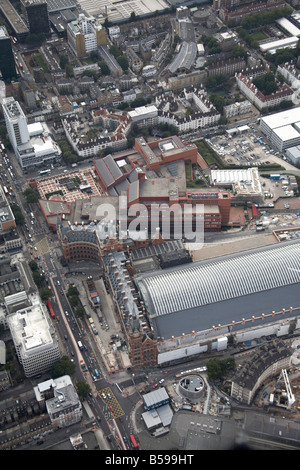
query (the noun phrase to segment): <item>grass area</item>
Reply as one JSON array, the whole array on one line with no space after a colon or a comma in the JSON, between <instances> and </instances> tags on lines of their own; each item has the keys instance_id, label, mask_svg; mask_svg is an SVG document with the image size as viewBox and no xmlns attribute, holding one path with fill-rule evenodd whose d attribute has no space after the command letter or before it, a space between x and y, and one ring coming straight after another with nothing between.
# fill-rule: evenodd
<instances>
[{"instance_id":1,"label":"grass area","mask_svg":"<svg viewBox=\"0 0 300 470\"><path fill-rule=\"evenodd\" d=\"M186 179L187 181L191 181L192 179L192 175L191 170L192 170L191 166L191 162L190 161L186 161L185 163L185 167Z\"/></svg>"},{"instance_id":2,"label":"grass area","mask_svg":"<svg viewBox=\"0 0 300 470\"><path fill-rule=\"evenodd\" d=\"M260 31L255 31L254 33L250 34L250 37L252 40L259 41L266 39L268 36L264 33Z\"/></svg>"},{"instance_id":3,"label":"grass area","mask_svg":"<svg viewBox=\"0 0 300 470\"><path fill-rule=\"evenodd\" d=\"M206 162L208 166L213 165L217 165L219 169L220 168L224 168L224 165L221 159L205 140L204 139L202 140L198 140L194 142L197 146L199 152Z\"/></svg>"},{"instance_id":4,"label":"grass area","mask_svg":"<svg viewBox=\"0 0 300 470\"><path fill-rule=\"evenodd\" d=\"M32 58L37 66L41 67L45 73L49 73L49 69L42 56L40 53L39 53L32 55Z\"/></svg>"}]
</instances>

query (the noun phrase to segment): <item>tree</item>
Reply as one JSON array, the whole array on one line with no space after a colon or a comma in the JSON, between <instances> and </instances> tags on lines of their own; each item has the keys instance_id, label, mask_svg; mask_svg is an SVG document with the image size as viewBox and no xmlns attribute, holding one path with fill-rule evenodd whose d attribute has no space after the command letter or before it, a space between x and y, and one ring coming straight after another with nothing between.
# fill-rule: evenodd
<instances>
[{"instance_id":1,"label":"tree","mask_svg":"<svg viewBox=\"0 0 300 470\"><path fill-rule=\"evenodd\" d=\"M136 20L137 17L135 12L133 10L130 15L130 20L131 22Z\"/></svg>"},{"instance_id":2,"label":"tree","mask_svg":"<svg viewBox=\"0 0 300 470\"><path fill-rule=\"evenodd\" d=\"M253 80L253 84L265 95L269 95L277 91L277 85L275 80L275 76L272 72L268 72L267 74L261 75L257 77Z\"/></svg>"},{"instance_id":3,"label":"tree","mask_svg":"<svg viewBox=\"0 0 300 470\"><path fill-rule=\"evenodd\" d=\"M74 73L72 65L69 63L67 63L65 69L67 77L73 77L74 75Z\"/></svg>"},{"instance_id":4,"label":"tree","mask_svg":"<svg viewBox=\"0 0 300 470\"><path fill-rule=\"evenodd\" d=\"M67 294L68 298L70 296L75 296L73 295L79 296L79 292L77 288L74 286L70 286L68 289Z\"/></svg>"},{"instance_id":5,"label":"tree","mask_svg":"<svg viewBox=\"0 0 300 470\"><path fill-rule=\"evenodd\" d=\"M234 358L230 357L229 358L222 360L215 358L208 360L206 364L208 378L211 380L217 380L222 379L227 375L230 370L234 369L235 365L235 361Z\"/></svg>"},{"instance_id":6,"label":"tree","mask_svg":"<svg viewBox=\"0 0 300 470\"><path fill-rule=\"evenodd\" d=\"M16 224L20 226L24 225L25 219L24 215L21 209L18 205L14 204L12 204L11 207L13 214L14 215Z\"/></svg>"},{"instance_id":7,"label":"tree","mask_svg":"<svg viewBox=\"0 0 300 470\"><path fill-rule=\"evenodd\" d=\"M102 75L106 76L109 75L110 75L110 71L108 65L103 61L98 61L98 64L101 70Z\"/></svg>"},{"instance_id":8,"label":"tree","mask_svg":"<svg viewBox=\"0 0 300 470\"><path fill-rule=\"evenodd\" d=\"M37 271L33 271L32 276L33 274L33 279L38 288L42 287L45 281L45 276L41 274Z\"/></svg>"},{"instance_id":9,"label":"tree","mask_svg":"<svg viewBox=\"0 0 300 470\"><path fill-rule=\"evenodd\" d=\"M79 318L83 319L84 317L85 311L83 307L77 307L75 313L76 317Z\"/></svg>"},{"instance_id":10,"label":"tree","mask_svg":"<svg viewBox=\"0 0 300 470\"><path fill-rule=\"evenodd\" d=\"M127 57L123 55L121 55L117 57L117 61L125 73L128 70L129 64Z\"/></svg>"},{"instance_id":11,"label":"tree","mask_svg":"<svg viewBox=\"0 0 300 470\"><path fill-rule=\"evenodd\" d=\"M40 198L37 188L33 188L29 187L23 193L23 194L26 198L27 203L34 203L38 202L39 196Z\"/></svg>"},{"instance_id":12,"label":"tree","mask_svg":"<svg viewBox=\"0 0 300 470\"><path fill-rule=\"evenodd\" d=\"M41 298L43 301L47 301L51 296L52 298L53 293L51 289L47 288L48 289L43 289L40 294Z\"/></svg>"},{"instance_id":13,"label":"tree","mask_svg":"<svg viewBox=\"0 0 300 470\"><path fill-rule=\"evenodd\" d=\"M109 50L111 54L115 57L116 60L121 54L121 52L116 45L113 44L110 48Z\"/></svg>"},{"instance_id":14,"label":"tree","mask_svg":"<svg viewBox=\"0 0 300 470\"><path fill-rule=\"evenodd\" d=\"M77 296L71 296L69 297L68 298L69 302L72 307L76 307L78 305L79 301L79 297Z\"/></svg>"},{"instance_id":15,"label":"tree","mask_svg":"<svg viewBox=\"0 0 300 470\"><path fill-rule=\"evenodd\" d=\"M38 270L38 264L35 262L37 261L31 260L28 264L32 272L34 272Z\"/></svg>"},{"instance_id":16,"label":"tree","mask_svg":"<svg viewBox=\"0 0 300 470\"><path fill-rule=\"evenodd\" d=\"M91 391L89 384L83 381L80 381L76 383L76 387L78 395L80 399L83 399L88 396L88 395Z\"/></svg>"},{"instance_id":17,"label":"tree","mask_svg":"<svg viewBox=\"0 0 300 470\"><path fill-rule=\"evenodd\" d=\"M92 50L94 51L91 51L90 55L90 59L94 62L97 62L99 59L98 51L96 50Z\"/></svg>"},{"instance_id":18,"label":"tree","mask_svg":"<svg viewBox=\"0 0 300 470\"><path fill-rule=\"evenodd\" d=\"M221 113L223 113L223 108L225 104L225 102L224 98L216 94L211 94L210 96L210 100L218 111Z\"/></svg>"},{"instance_id":19,"label":"tree","mask_svg":"<svg viewBox=\"0 0 300 470\"><path fill-rule=\"evenodd\" d=\"M61 68L64 69L65 69L66 66L69 62L69 60L67 56L62 54L61 56L60 54L60 61L59 63Z\"/></svg>"},{"instance_id":20,"label":"tree","mask_svg":"<svg viewBox=\"0 0 300 470\"><path fill-rule=\"evenodd\" d=\"M238 44L237 44L232 51L232 54L231 54L233 58L242 57L246 58L247 54L247 52L243 46Z\"/></svg>"},{"instance_id":21,"label":"tree","mask_svg":"<svg viewBox=\"0 0 300 470\"><path fill-rule=\"evenodd\" d=\"M51 370L50 374L53 379L60 377L64 375L73 375L75 372L76 367L74 362L71 361L67 356L63 356L60 360L55 363Z\"/></svg>"}]
</instances>

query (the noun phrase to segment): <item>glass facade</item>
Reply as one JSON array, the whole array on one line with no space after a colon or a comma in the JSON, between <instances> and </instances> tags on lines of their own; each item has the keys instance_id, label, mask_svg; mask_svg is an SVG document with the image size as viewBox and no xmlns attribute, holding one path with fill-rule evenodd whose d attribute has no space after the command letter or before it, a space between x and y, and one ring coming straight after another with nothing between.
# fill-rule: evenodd
<instances>
[{"instance_id":1,"label":"glass facade","mask_svg":"<svg viewBox=\"0 0 300 470\"><path fill-rule=\"evenodd\" d=\"M2 75L2 79L5 81L17 77L17 73L16 71L14 58L12 50L11 40L5 27L1 26L0 29L0 70Z\"/></svg>"}]
</instances>

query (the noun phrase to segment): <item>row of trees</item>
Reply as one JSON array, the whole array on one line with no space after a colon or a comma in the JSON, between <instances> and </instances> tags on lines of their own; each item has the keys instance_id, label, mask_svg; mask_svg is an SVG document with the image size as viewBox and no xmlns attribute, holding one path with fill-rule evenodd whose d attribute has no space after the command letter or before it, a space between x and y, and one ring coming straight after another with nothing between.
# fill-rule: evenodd
<instances>
[{"instance_id":1,"label":"row of trees","mask_svg":"<svg viewBox=\"0 0 300 470\"><path fill-rule=\"evenodd\" d=\"M292 61L300 56L300 38L299 40L296 47L294 48L286 48L278 50L274 54L268 53L265 54L265 59L270 62L271 62L271 65L277 66L283 64L283 63Z\"/></svg>"},{"instance_id":2,"label":"row of trees","mask_svg":"<svg viewBox=\"0 0 300 470\"><path fill-rule=\"evenodd\" d=\"M273 23L278 19L282 17L286 17L290 15L293 10L289 7L284 7L280 8L275 8L269 11L261 12L256 13L250 16L244 17L241 23L242 28L249 31L250 30Z\"/></svg>"},{"instance_id":3,"label":"row of trees","mask_svg":"<svg viewBox=\"0 0 300 470\"><path fill-rule=\"evenodd\" d=\"M44 273L41 273L40 270L39 266L35 260L31 260L28 264L31 270L33 279L36 285L40 291L40 296L43 301L47 301L48 299L52 297L53 293L51 289L51 288L48 287Z\"/></svg>"},{"instance_id":4,"label":"row of trees","mask_svg":"<svg viewBox=\"0 0 300 470\"><path fill-rule=\"evenodd\" d=\"M62 140L58 142L58 143L62 152L62 157L63 161L67 164L71 164L76 163L83 160L82 158L73 151L68 141L66 140Z\"/></svg>"},{"instance_id":5,"label":"row of trees","mask_svg":"<svg viewBox=\"0 0 300 470\"><path fill-rule=\"evenodd\" d=\"M112 45L110 48L110 52L115 58L125 73L126 72L128 71L129 64L128 59L125 55L123 55L119 48L115 45Z\"/></svg>"}]
</instances>

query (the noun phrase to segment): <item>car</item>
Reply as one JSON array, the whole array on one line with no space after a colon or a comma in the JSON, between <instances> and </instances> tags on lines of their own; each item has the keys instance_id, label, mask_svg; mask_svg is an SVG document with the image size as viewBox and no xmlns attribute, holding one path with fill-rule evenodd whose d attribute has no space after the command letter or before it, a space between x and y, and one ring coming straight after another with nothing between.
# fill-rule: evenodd
<instances>
[{"instance_id":1,"label":"car","mask_svg":"<svg viewBox=\"0 0 300 470\"><path fill-rule=\"evenodd\" d=\"M68 316L68 312L66 311L65 310L65 315Z\"/></svg>"},{"instance_id":2,"label":"car","mask_svg":"<svg viewBox=\"0 0 300 470\"><path fill-rule=\"evenodd\" d=\"M162 379L159 381L159 385L160 384L164 383L164 379Z\"/></svg>"},{"instance_id":3,"label":"car","mask_svg":"<svg viewBox=\"0 0 300 470\"><path fill-rule=\"evenodd\" d=\"M126 444L127 440L126 436L123 436L123 439Z\"/></svg>"},{"instance_id":4,"label":"car","mask_svg":"<svg viewBox=\"0 0 300 470\"><path fill-rule=\"evenodd\" d=\"M108 392L108 398L111 399L112 398L110 394Z\"/></svg>"},{"instance_id":5,"label":"car","mask_svg":"<svg viewBox=\"0 0 300 470\"><path fill-rule=\"evenodd\" d=\"M109 408L113 413L113 407L111 406L109 406Z\"/></svg>"},{"instance_id":6,"label":"car","mask_svg":"<svg viewBox=\"0 0 300 470\"><path fill-rule=\"evenodd\" d=\"M153 389L157 388L158 387L158 383L157 383L153 385Z\"/></svg>"}]
</instances>

